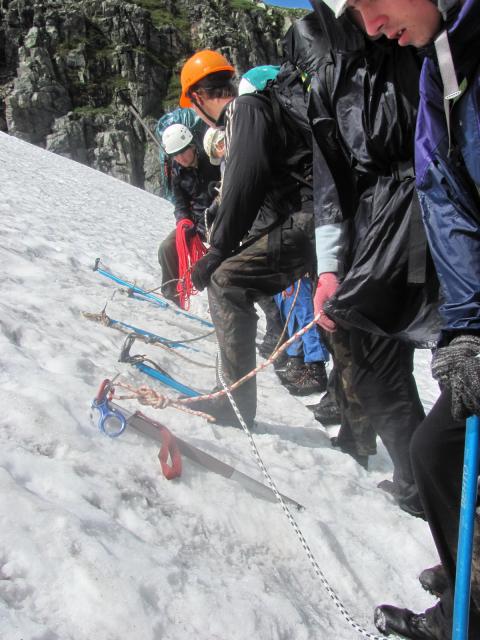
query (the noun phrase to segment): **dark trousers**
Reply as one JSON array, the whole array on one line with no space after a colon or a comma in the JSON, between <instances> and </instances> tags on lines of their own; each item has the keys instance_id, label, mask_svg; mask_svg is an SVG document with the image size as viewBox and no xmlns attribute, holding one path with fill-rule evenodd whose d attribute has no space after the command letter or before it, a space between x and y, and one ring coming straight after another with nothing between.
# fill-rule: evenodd
<instances>
[{"instance_id":1,"label":"dark trousers","mask_svg":"<svg viewBox=\"0 0 480 640\"><path fill-rule=\"evenodd\" d=\"M415 431L425 416L413 375L413 363L414 349L412 345L352 328L347 330L340 328L331 337L337 375L336 393L342 417L341 428L338 437L338 444L361 455L375 453L374 445L375 433L379 435L391 458L394 466L393 480L399 501L414 502L418 499L409 452L410 442Z\"/></svg>"},{"instance_id":2,"label":"dark trousers","mask_svg":"<svg viewBox=\"0 0 480 640\"><path fill-rule=\"evenodd\" d=\"M409 453L412 436L426 415L420 400L413 373L414 347L407 343L353 329L351 333L351 341L353 368L352 382L360 402L372 425L384 444L392 460L394 467L393 479L396 491L401 496L409 497L411 490L416 494L415 483Z\"/></svg>"},{"instance_id":3,"label":"dark trousers","mask_svg":"<svg viewBox=\"0 0 480 640\"><path fill-rule=\"evenodd\" d=\"M163 241L160 245L158 253L158 260L160 264L162 272L162 280L161 291L163 296L168 299L174 301L177 305L179 299L176 289L179 276L178 265L178 258L176 246L176 229L174 229Z\"/></svg>"},{"instance_id":4,"label":"dark trousers","mask_svg":"<svg viewBox=\"0 0 480 640\"><path fill-rule=\"evenodd\" d=\"M443 596L439 604L428 611L428 615L441 640L451 638L451 630L457 551L465 439L465 422L453 420L450 409L451 400L449 391L444 391L428 415L416 431L411 441L411 458L416 481L429 526L439 555L448 577L450 588ZM470 638L480 639L480 621L477 608L472 604L472 612L470 626ZM476 604L480 604L479 595L478 575L471 588ZM474 555L478 563L478 548Z\"/></svg>"},{"instance_id":5,"label":"dark trousers","mask_svg":"<svg viewBox=\"0 0 480 640\"><path fill-rule=\"evenodd\" d=\"M253 305L262 296L271 296L285 289L310 269L314 259L314 251L311 239L313 235L313 215L305 213L296 213L289 217L287 221L281 226L247 246L237 254L225 260L213 274L208 290L211 317L214 323L220 350L223 375L226 383L229 385L256 367L256 353L255 342L258 318ZM247 421L252 421L256 413L256 380L253 378L241 386L234 395L240 410Z\"/></svg>"}]
</instances>

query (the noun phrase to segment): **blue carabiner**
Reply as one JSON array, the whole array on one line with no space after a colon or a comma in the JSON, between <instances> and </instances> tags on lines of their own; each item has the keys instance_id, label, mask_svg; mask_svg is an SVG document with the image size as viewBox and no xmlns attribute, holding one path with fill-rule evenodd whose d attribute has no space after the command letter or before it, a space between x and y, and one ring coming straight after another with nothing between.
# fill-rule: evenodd
<instances>
[{"instance_id":1,"label":"blue carabiner","mask_svg":"<svg viewBox=\"0 0 480 640\"><path fill-rule=\"evenodd\" d=\"M92 403L91 408L99 412L98 427L106 436L113 438L120 436L126 428L127 424L125 416L119 411L111 408L108 401L107 395L110 388L108 383L104 387L100 398L95 398ZM113 423L119 423L119 428L106 427L108 422Z\"/></svg>"}]
</instances>

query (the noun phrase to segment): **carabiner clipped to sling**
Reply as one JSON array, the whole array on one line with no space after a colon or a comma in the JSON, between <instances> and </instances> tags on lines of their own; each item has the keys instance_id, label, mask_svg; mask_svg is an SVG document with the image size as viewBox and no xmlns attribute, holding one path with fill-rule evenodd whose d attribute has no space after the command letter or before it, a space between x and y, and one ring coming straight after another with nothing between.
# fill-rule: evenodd
<instances>
[{"instance_id":1,"label":"carabiner clipped to sling","mask_svg":"<svg viewBox=\"0 0 480 640\"><path fill-rule=\"evenodd\" d=\"M106 379L101 383L99 391L91 406L92 410L96 410L99 412L98 427L102 433L109 437L114 438L120 436L126 428L127 424L125 417L122 413L112 408L109 403L108 393L113 393L112 384L110 380Z\"/></svg>"}]
</instances>

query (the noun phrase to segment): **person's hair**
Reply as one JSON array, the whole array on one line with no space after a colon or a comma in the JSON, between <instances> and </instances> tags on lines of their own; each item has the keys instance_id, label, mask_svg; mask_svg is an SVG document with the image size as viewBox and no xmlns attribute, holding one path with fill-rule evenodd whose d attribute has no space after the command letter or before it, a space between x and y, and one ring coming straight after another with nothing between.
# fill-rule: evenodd
<instances>
[{"instance_id":1,"label":"person's hair","mask_svg":"<svg viewBox=\"0 0 480 640\"><path fill-rule=\"evenodd\" d=\"M223 98L236 97L236 88L232 80L232 73L229 71L220 71L211 74L202 79L190 87L187 93L190 97L193 92L204 92L208 99Z\"/></svg>"}]
</instances>

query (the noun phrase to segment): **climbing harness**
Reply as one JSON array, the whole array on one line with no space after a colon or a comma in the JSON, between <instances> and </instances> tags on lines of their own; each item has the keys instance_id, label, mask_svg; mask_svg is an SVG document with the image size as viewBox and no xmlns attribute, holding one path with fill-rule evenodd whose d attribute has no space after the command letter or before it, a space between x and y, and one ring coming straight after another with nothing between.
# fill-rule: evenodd
<instances>
[{"instance_id":1,"label":"climbing harness","mask_svg":"<svg viewBox=\"0 0 480 640\"><path fill-rule=\"evenodd\" d=\"M148 292L142 288L119 277L114 274L109 270L100 268L101 258L96 258L93 270L103 276L110 279L119 284L127 288L132 297L136 296L149 301L165 309L171 309L175 314L184 316L192 320L199 322L204 325L213 329L213 325L212 323L197 316L177 308L172 308L168 302Z\"/></svg>"},{"instance_id":2,"label":"climbing harness","mask_svg":"<svg viewBox=\"0 0 480 640\"><path fill-rule=\"evenodd\" d=\"M185 218L177 222L176 229L176 248L178 259L178 265L179 277L176 289L179 297L179 301L181 308L188 311L190 297L196 294L197 292L193 285L191 278L191 270L195 263L206 254L206 248L195 229L194 224L190 219Z\"/></svg>"}]
</instances>

